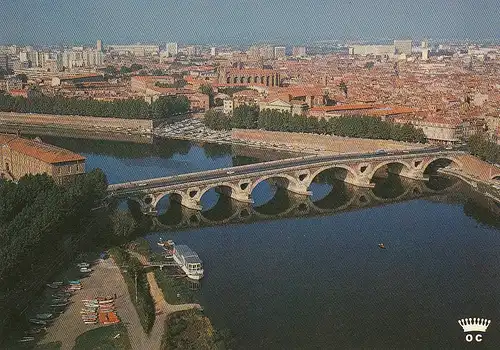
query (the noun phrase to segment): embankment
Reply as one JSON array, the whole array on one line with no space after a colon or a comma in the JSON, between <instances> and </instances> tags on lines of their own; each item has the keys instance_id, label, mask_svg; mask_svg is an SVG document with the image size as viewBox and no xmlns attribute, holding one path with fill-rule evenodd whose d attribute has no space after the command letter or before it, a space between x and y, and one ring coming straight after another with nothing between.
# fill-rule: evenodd
<instances>
[{"instance_id":1,"label":"embankment","mask_svg":"<svg viewBox=\"0 0 500 350\"><path fill-rule=\"evenodd\" d=\"M119 141L143 144L153 144L153 136L148 134L142 134L136 133L136 134L120 132L98 131L92 131L72 129L52 128L40 126L21 125L13 126L7 126L0 123L0 133L7 133L14 134L19 132L23 135L42 136L66 137L79 139L94 140Z\"/></svg>"},{"instance_id":2,"label":"embankment","mask_svg":"<svg viewBox=\"0 0 500 350\"><path fill-rule=\"evenodd\" d=\"M21 113L0 112L0 125L12 127L22 126L39 127L52 129L73 130L92 132L98 131L103 132L120 132L134 134L151 134L153 129L153 120L137 119L109 118L82 116L62 115L33 114Z\"/></svg>"},{"instance_id":3,"label":"embankment","mask_svg":"<svg viewBox=\"0 0 500 350\"><path fill-rule=\"evenodd\" d=\"M233 139L255 142L262 142L274 144L286 145L295 150L303 148L308 149L313 149L318 152L337 153L364 152L373 152L378 149L391 150L396 150L413 149L426 147L426 145L386 140L363 139L338 137L326 135L281 132L257 130L233 129L231 135Z\"/></svg>"}]
</instances>

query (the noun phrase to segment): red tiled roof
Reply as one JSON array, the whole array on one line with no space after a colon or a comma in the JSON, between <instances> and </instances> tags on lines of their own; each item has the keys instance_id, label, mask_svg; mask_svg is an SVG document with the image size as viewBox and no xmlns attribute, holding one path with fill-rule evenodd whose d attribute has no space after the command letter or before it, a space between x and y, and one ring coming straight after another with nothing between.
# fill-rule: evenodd
<instances>
[{"instance_id":1,"label":"red tiled roof","mask_svg":"<svg viewBox=\"0 0 500 350\"><path fill-rule=\"evenodd\" d=\"M84 161L85 157L64 149L38 141L26 139L13 135L2 134L0 137L0 144L6 144L11 149L30 157L38 159L46 163L53 164L76 161Z\"/></svg>"}]
</instances>

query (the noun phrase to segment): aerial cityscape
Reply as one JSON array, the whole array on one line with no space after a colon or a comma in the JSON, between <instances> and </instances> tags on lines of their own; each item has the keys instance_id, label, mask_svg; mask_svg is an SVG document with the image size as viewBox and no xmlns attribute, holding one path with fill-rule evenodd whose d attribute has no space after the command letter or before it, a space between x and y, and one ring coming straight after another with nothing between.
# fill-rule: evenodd
<instances>
[{"instance_id":1,"label":"aerial cityscape","mask_svg":"<svg viewBox=\"0 0 500 350\"><path fill-rule=\"evenodd\" d=\"M287 0L279 4L237 2L229 6L221 2L164 4L153 0L148 6L132 0L57 5L44 0L32 3L7 0L0 22L0 238L0 349L252 349L451 348L500 346L500 275L498 271L500 250L500 5L488 0L477 7L469 1L397 3L382 1L306 5Z\"/></svg>"}]
</instances>

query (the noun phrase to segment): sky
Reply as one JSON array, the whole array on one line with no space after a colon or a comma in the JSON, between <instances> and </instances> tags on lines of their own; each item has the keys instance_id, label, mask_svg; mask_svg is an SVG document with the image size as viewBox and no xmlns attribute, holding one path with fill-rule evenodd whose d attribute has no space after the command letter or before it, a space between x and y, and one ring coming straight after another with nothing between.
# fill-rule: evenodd
<instances>
[{"instance_id":1,"label":"sky","mask_svg":"<svg viewBox=\"0 0 500 350\"><path fill-rule=\"evenodd\" d=\"M445 39L500 39L500 0L310 0L306 1L290 0L0 0L0 44L42 45L47 44L83 44L94 43L96 39L102 39L104 43L157 43L174 42L198 44L250 44L254 42L295 43L305 43L317 40L367 40L380 38Z\"/></svg>"}]
</instances>

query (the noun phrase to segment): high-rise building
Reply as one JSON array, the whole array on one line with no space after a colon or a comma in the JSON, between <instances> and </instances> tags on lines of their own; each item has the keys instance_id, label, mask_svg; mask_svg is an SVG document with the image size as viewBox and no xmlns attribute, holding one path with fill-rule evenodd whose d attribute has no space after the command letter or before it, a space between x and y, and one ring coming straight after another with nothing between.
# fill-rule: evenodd
<instances>
[{"instance_id":1,"label":"high-rise building","mask_svg":"<svg viewBox=\"0 0 500 350\"><path fill-rule=\"evenodd\" d=\"M4 53L0 53L0 70L8 70L9 66L9 58L8 54Z\"/></svg>"},{"instance_id":2,"label":"high-rise building","mask_svg":"<svg viewBox=\"0 0 500 350\"><path fill-rule=\"evenodd\" d=\"M279 47L274 47L274 59L284 59L286 56L286 47L281 46Z\"/></svg>"},{"instance_id":3,"label":"high-rise building","mask_svg":"<svg viewBox=\"0 0 500 350\"><path fill-rule=\"evenodd\" d=\"M421 44L421 48L424 48L422 49L427 48L428 48L428 42L426 41L422 41Z\"/></svg>"},{"instance_id":4,"label":"high-rise building","mask_svg":"<svg viewBox=\"0 0 500 350\"><path fill-rule=\"evenodd\" d=\"M186 47L186 52L188 56L196 56L198 51L196 47L194 46L190 46Z\"/></svg>"},{"instance_id":5,"label":"high-rise building","mask_svg":"<svg viewBox=\"0 0 500 350\"><path fill-rule=\"evenodd\" d=\"M210 53L212 57L213 55L213 57L217 56L217 48L215 47L211 47Z\"/></svg>"},{"instance_id":6,"label":"high-rise building","mask_svg":"<svg viewBox=\"0 0 500 350\"><path fill-rule=\"evenodd\" d=\"M102 42L101 40L97 40L96 47L97 51L102 52Z\"/></svg>"},{"instance_id":7,"label":"high-rise building","mask_svg":"<svg viewBox=\"0 0 500 350\"><path fill-rule=\"evenodd\" d=\"M394 45L395 53L398 54L402 54L411 55L412 51L412 40L394 40Z\"/></svg>"},{"instance_id":8,"label":"high-rise building","mask_svg":"<svg viewBox=\"0 0 500 350\"><path fill-rule=\"evenodd\" d=\"M260 57L266 60L273 59L274 57L274 50L272 46L267 45L262 47L259 50Z\"/></svg>"},{"instance_id":9,"label":"high-rise building","mask_svg":"<svg viewBox=\"0 0 500 350\"><path fill-rule=\"evenodd\" d=\"M422 54L421 58L423 61L427 61L428 60L429 50L428 48L422 48Z\"/></svg>"},{"instance_id":10,"label":"high-rise building","mask_svg":"<svg viewBox=\"0 0 500 350\"><path fill-rule=\"evenodd\" d=\"M169 57L175 57L178 53L178 48L177 43L167 43L166 46L166 50Z\"/></svg>"},{"instance_id":11,"label":"high-rise building","mask_svg":"<svg viewBox=\"0 0 500 350\"><path fill-rule=\"evenodd\" d=\"M292 55L295 57L302 57L306 56L306 48L304 47L293 47L292 51Z\"/></svg>"}]
</instances>

